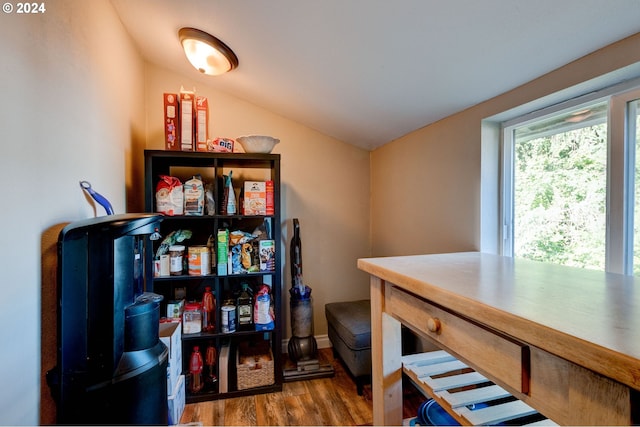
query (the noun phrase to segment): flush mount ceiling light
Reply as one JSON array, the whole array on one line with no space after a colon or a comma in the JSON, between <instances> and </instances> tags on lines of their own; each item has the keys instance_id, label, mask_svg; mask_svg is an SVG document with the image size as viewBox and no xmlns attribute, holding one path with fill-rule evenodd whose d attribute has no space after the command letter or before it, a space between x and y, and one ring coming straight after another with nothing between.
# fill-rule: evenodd
<instances>
[{"instance_id":1,"label":"flush mount ceiling light","mask_svg":"<svg viewBox=\"0 0 640 427\"><path fill-rule=\"evenodd\" d=\"M199 71L204 74L211 75L219 75L232 70L238 66L238 59L234 52L224 43L217 38L203 31L193 28L181 28L179 31L179 38L188 60Z\"/></svg>"}]
</instances>

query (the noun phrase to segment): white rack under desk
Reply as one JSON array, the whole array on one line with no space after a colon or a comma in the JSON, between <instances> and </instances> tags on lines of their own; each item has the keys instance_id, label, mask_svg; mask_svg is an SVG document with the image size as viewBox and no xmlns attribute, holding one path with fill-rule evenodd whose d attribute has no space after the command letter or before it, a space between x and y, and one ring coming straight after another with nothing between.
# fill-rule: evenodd
<instances>
[{"instance_id":1,"label":"white rack under desk","mask_svg":"<svg viewBox=\"0 0 640 427\"><path fill-rule=\"evenodd\" d=\"M402 358L403 371L416 387L426 396L433 399L457 421L462 425L494 425L505 422L515 422L522 420L521 425L544 425L551 426L557 424L538 413L535 409L512 396L508 391L492 382L487 378L443 350L408 355Z\"/></svg>"}]
</instances>

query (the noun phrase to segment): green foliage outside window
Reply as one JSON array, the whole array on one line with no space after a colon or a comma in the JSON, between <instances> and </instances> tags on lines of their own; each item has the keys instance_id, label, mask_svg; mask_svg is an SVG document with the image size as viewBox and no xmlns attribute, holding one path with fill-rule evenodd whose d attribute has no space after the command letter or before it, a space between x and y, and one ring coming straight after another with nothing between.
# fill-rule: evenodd
<instances>
[{"instance_id":1,"label":"green foliage outside window","mask_svg":"<svg viewBox=\"0 0 640 427\"><path fill-rule=\"evenodd\" d=\"M514 194L514 256L559 264L601 270L605 270L606 195L607 145L606 124L598 124L552 135L515 143Z\"/></svg>"}]
</instances>

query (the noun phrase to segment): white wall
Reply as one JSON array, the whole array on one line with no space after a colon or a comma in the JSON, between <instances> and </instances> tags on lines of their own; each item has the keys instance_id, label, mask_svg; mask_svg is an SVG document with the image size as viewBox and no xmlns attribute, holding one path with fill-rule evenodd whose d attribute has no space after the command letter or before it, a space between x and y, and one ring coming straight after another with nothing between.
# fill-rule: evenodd
<instances>
[{"instance_id":1,"label":"white wall","mask_svg":"<svg viewBox=\"0 0 640 427\"><path fill-rule=\"evenodd\" d=\"M144 65L109 2L105 0L80 1L57 0L45 2L47 11L40 15L1 14L0 19L0 126L2 130L0 168L3 177L1 222L3 226L0 250L2 308L0 314L2 355L0 370L0 425L39 425L40 338L40 265L42 232L52 225L105 214L102 207L93 208L80 189L78 180L87 180L112 203L116 213L124 213L126 205L126 170L136 133L144 129Z\"/></svg>"},{"instance_id":2,"label":"white wall","mask_svg":"<svg viewBox=\"0 0 640 427\"><path fill-rule=\"evenodd\" d=\"M497 233L498 223L490 217L498 212L497 181L490 185L481 185L481 178L488 176L489 160L495 168L498 162L482 155L483 138L494 138L498 133L487 124L483 127L483 120L533 102L540 108L540 100L552 102L553 94L572 88L588 91L592 83L611 84L626 74L618 71L640 62L640 33L577 60L522 86L434 123L387 144L372 152L371 159L372 206L371 211L372 239L372 252L374 256L382 256L477 250L497 251L497 244L485 233Z\"/></svg>"}]
</instances>

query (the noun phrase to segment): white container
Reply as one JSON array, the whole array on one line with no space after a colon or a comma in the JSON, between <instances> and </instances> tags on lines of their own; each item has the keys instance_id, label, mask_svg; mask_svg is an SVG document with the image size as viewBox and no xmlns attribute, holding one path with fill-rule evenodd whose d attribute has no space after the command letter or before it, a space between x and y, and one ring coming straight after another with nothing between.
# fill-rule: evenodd
<instances>
[{"instance_id":1,"label":"white container","mask_svg":"<svg viewBox=\"0 0 640 427\"><path fill-rule=\"evenodd\" d=\"M232 333L236 331L236 309L235 305L225 305L221 307L221 331L224 333Z\"/></svg>"},{"instance_id":2,"label":"white container","mask_svg":"<svg viewBox=\"0 0 640 427\"><path fill-rule=\"evenodd\" d=\"M197 303L186 303L183 314L183 334L189 334L200 333L202 329L202 314L200 305Z\"/></svg>"}]
</instances>

